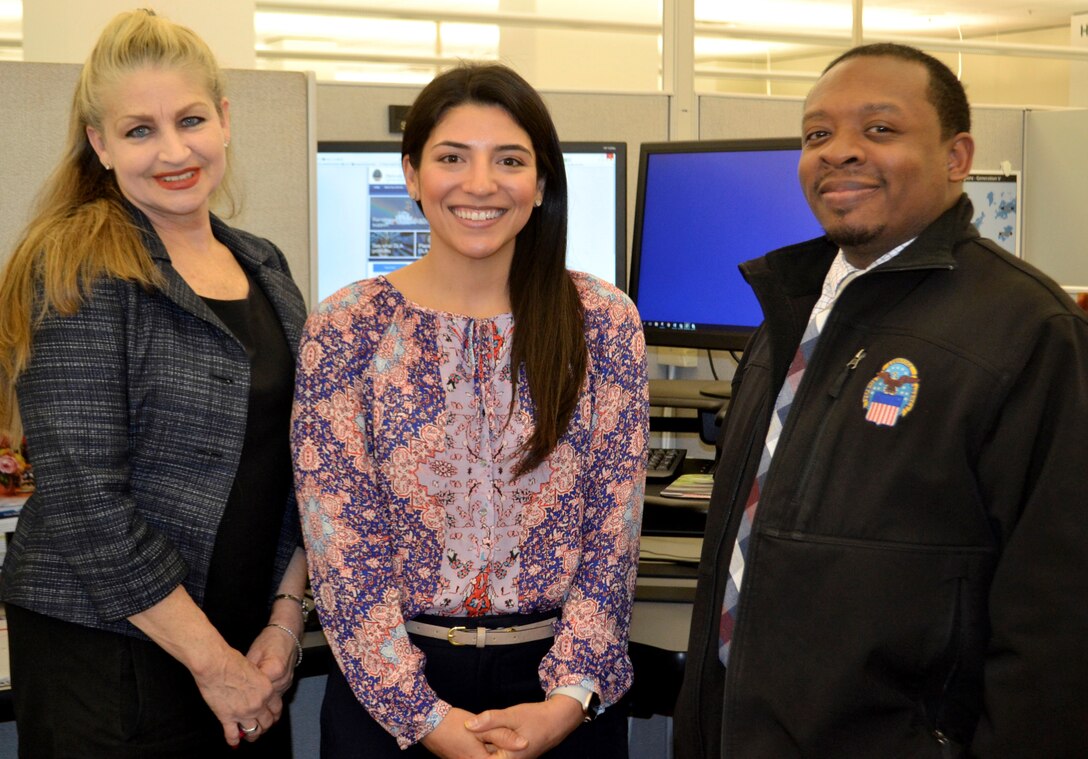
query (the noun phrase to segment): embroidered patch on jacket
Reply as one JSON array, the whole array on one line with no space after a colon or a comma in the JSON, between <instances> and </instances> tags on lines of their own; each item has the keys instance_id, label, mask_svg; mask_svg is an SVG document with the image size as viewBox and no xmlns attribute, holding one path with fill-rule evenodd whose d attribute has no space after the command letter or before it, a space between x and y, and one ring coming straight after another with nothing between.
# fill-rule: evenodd
<instances>
[{"instance_id":1,"label":"embroidered patch on jacket","mask_svg":"<svg viewBox=\"0 0 1088 759\"><path fill-rule=\"evenodd\" d=\"M916 368L908 359L896 358L884 364L881 370L867 385L863 395L862 405L867 411L865 419L879 426L894 426L901 417L905 416L912 410L917 399L920 383Z\"/></svg>"}]
</instances>

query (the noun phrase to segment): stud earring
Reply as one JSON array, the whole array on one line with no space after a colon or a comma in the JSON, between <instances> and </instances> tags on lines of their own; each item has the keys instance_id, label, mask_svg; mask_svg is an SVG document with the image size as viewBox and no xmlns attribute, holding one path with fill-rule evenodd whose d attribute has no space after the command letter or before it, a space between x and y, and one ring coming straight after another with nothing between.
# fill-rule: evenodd
<instances>
[{"instance_id":1,"label":"stud earring","mask_svg":"<svg viewBox=\"0 0 1088 759\"><path fill-rule=\"evenodd\" d=\"M107 163L103 163L103 167L107 172L112 170L112 166L110 163L106 162Z\"/></svg>"},{"instance_id":2,"label":"stud earring","mask_svg":"<svg viewBox=\"0 0 1088 759\"><path fill-rule=\"evenodd\" d=\"M535 200L534 202L534 206L539 208L542 204L543 200L542 196L538 196Z\"/></svg>"},{"instance_id":3,"label":"stud earring","mask_svg":"<svg viewBox=\"0 0 1088 759\"><path fill-rule=\"evenodd\" d=\"M225 140L227 141L224 141L223 146L225 149L229 148L230 143L229 140Z\"/></svg>"}]
</instances>

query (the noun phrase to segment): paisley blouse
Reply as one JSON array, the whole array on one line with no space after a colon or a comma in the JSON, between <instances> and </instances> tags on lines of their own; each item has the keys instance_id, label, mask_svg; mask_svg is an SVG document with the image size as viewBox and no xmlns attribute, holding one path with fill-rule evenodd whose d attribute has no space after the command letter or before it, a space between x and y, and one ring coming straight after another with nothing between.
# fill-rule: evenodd
<instances>
[{"instance_id":1,"label":"paisley blouse","mask_svg":"<svg viewBox=\"0 0 1088 759\"><path fill-rule=\"evenodd\" d=\"M383 277L361 281L334 294L310 317L300 349L293 428L297 491L316 602L332 651L361 704L405 747L433 730L451 708L429 688L422 670L422 654L409 640L403 622L423 613L461 617L557 610L555 642L539 668L543 691L575 684L596 691L605 705L618 701L632 681L627 641L637 562L648 430L648 388L643 335L635 307L621 291L587 274L571 273L583 305L588 358L587 377L569 427L548 459L529 473L513 477L521 446L533 430L533 403L521 373L512 412L510 351L514 322L509 314L483 320L437 311L411 303Z\"/></svg>"}]
</instances>

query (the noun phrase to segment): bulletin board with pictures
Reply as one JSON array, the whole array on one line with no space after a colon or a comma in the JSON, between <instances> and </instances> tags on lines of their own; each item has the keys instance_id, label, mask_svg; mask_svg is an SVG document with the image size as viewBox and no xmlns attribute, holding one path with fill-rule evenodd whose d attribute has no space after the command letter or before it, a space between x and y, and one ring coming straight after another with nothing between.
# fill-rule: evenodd
<instances>
[{"instance_id":1,"label":"bulletin board with pictures","mask_svg":"<svg viewBox=\"0 0 1088 759\"><path fill-rule=\"evenodd\" d=\"M973 171L964 182L964 191L971 200L974 211L973 222L983 236L992 239L1013 255L1022 258L1020 226L1020 197L1021 179L1019 171Z\"/></svg>"}]
</instances>

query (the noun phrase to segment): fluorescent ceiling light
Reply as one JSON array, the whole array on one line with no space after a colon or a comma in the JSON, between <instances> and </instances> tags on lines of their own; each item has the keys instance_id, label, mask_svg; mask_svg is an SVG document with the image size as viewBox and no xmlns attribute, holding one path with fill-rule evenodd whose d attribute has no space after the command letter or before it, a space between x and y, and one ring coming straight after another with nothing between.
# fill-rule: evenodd
<instances>
[{"instance_id":1,"label":"fluorescent ceiling light","mask_svg":"<svg viewBox=\"0 0 1088 759\"><path fill-rule=\"evenodd\" d=\"M331 48L342 50L395 51L407 54L434 54L439 47L444 54L465 57L494 56L498 48L500 35L498 26L487 24L441 23L390 19L338 17L259 12L254 16L258 43L276 50L327 50Z\"/></svg>"},{"instance_id":2,"label":"fluorescent ceiling light","mask_svg":"<svg viewBox=\"0 0 1088 759\"><path fill-rule=\"evenodd\" d=\"M695 0L695 17L697 21L742 26L764 27L770 29L836 31L850 30L852 23L852 5L844 0L831 2L788 0ZM863 8L864 31L903 34L930 34L954 31L960 28L982 24L986 17L981 14L952 13L911 3L911 7L875 7L868 5Z\"/></svg>"}]
</instances>

